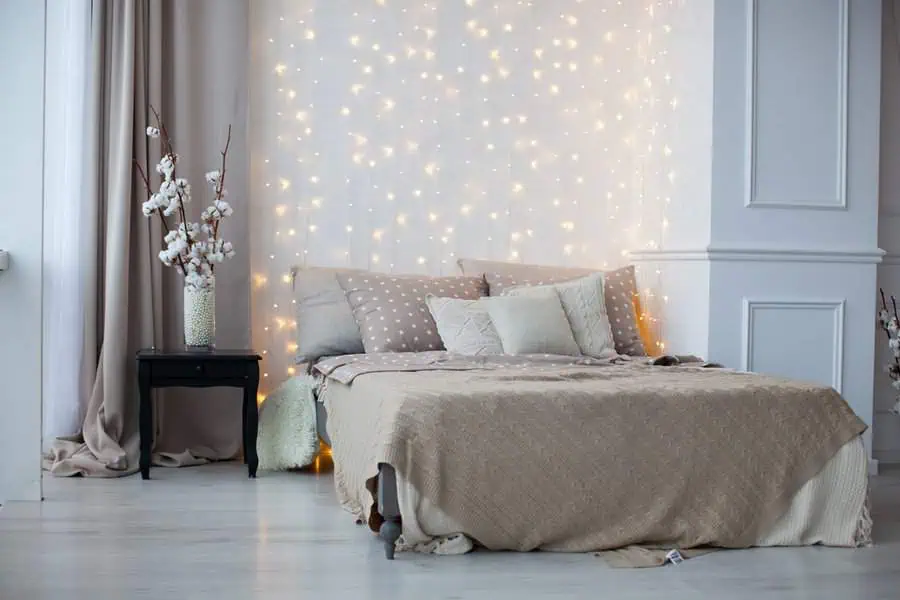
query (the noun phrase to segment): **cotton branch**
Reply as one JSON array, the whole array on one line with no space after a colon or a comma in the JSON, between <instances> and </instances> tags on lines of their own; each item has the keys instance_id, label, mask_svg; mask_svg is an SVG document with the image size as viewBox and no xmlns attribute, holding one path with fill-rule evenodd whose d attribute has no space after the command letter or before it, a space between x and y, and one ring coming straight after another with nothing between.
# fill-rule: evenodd
<instances>
[{"instance_id":1,"label":"cotton branch","mask_svg":"<svg viewBox=\"0 0 900 600\"><path fill-rule=\"evenodd\" d=\"M134 158L133 162L145 186L147 193L151 195L154 193L151 187L149 179L138 161ZM157 208L156 211L161 220L164 229L168 232L169 228L165 216L161 208ZM183 274L188 275L182 259L179 255L178 262Z\"/></svg>"}]
</instances>

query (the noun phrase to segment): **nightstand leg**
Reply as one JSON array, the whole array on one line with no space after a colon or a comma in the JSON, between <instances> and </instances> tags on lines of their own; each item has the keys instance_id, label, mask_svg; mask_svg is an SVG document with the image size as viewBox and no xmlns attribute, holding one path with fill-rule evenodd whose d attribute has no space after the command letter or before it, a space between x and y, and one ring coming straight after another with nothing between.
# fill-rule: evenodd
<instances>
[{"instance_id":1,"label":"nightstand leg","mask_svg":"<svg viewBox=\"0 0 900 600\"><path fill-rule=\"evenodd\" d=\"M144 362L139 362L139 393L140 397L139 420L140 452L140 472L143 480L149 480L153 435L153 417L151 383L150 365Z\"/></svg>"},{"instance_id":2,"label":"nightstand leg","mask_svg":"<svg viewBox=\"0 0 900 600\"><path fill-rule=\"evenodd\" d=\"M258 465L257 443L258 425L258 413L257 398L259 379L259 364L254 362L250 368L250 374L244 390L243 413L244 413L243 426L244 454L250 479L256 477Z\"/></svg>"}]
</instances>

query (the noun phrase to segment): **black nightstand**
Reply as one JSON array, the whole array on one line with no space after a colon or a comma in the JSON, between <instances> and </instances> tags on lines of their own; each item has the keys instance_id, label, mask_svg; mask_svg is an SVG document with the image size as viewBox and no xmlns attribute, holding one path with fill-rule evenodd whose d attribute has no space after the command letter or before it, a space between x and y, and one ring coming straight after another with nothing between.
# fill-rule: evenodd
<instances>
[{"instance_id":1,"label":"black nightstand","mask_svg":"<svg viewBox=\"0 0 900 600\"><path fill-rule=\"evenodd\" d=\"M212 350L208 352L142 350L137 353L139 387L140 391L140 469L143 480L149 479L153 433L153 410L151 392L152 388L171 387L239 387L243 389L243 416L242 421L244 456L250 478L255 478L258 466L257 445L258 418L257 395L259 379L259 355L249 350Z\"/></svg>"}]
</instances>

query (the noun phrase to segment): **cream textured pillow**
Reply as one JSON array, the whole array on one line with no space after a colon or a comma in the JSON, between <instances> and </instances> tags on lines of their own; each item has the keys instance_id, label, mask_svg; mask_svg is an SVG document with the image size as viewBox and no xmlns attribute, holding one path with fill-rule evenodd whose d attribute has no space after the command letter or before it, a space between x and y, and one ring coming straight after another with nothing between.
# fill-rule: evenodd
<instances>
[{"instance_id":1,"label":"cream textured pillow","mask_svg":"<svg viewBox=\"0 0 900 600\"><path fill-rule=\"evenodd\" d=\"M638 293L634 266L630 265L614 270L604 272L604 284L605 304L611 327L616 350L620 354L644 357L647 353L640 334L634 303ZM504 290L515 286L534 285L546 285L568 281L602 271L595 269L561 267L461 258L457 262L461 272L467 275L481 275L486 278L490 296L500 296Z\"/></svg>"},{"instance_id":2,"label":"cream textured pillow","mask_svg":"<svg viewBox=\"0 0 900 600\"><path fill-rule=\"evenodd\" d=\"M504 295L530 297L549 288L556 290L575 339L583 355L599 358L608 358L616 354L612 333L606 310L604 295L604 278L602 273L596 273L585 277L567 282L546 286L524 287L516 287L505 290Z\"/></svg>"},{"instance_id":3,"label":"cream textured pillow","mask_svg":"<svg viewBox=\"0 0 900 600\"><path fill-rule=\"evenodd\" d=\"M512 296L490 297L483 300L487 305L491 320L499 335L505 354L537 354L580 355L579 347L574 338L569 322L563 309L557 292L552 288L544 288L526 296Z\"/></svg>"},{"instance_id":4,"label":"cream textured pillow","mask_svg":"<svg viewBox=\"0 0 900 600\"><path fill-rule=\"evenodd\" d=\"M336 276L345 293L362 337L362 342L367 353L386 352L414 352L444 349L436 324L425 302L425 297L429 294L444 297L470 299L474 300L486 295L486 285L482 277L433 277L371 273L353 274L341 273Z\"/></svg>"},{"instance_id":5,"label":"cream textured pillow","mask_svg":"<svg viewBox=\"0 0 900 600\"><path fill-rule=\"evenodd\" d=\"M502 342L492 322L483 298L476 300L437 297L433 295L427 295L426 302L430 312L435 321L439 335L447 351L464 355L494 355L503 354Z\"/></svg>"}]
</instances>

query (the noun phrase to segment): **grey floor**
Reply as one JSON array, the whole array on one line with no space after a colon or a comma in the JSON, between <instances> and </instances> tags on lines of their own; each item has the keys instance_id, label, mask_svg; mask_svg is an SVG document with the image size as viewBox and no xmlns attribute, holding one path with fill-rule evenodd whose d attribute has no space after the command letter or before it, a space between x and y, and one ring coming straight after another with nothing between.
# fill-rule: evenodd
<instances>
[{"instance_id":1,"label":"grey floor","mask_svg":"<svg viewBox=\"0 0 900 600\"><path fill-rule=\"evenodd\" d=\"M358 526L335 505L331 474L297 473L262 473L258 480L248 480L241 465L229 463L185 469L153 469L154 480L143 482L137 476L122 480L46 479L44 504L10 504L0 509L0 600L207 599L305 598L352 599L481 599L578 598L627 600L648 598L687 599L900 599L900 469L872 479L876 546L857 550L813 548L768 549L722 552L688 561L679 566L644 570L614 570L592 555L477 553L455 558L402 554L391 564L384 560L381 547L366 528Z\"/></svg>"}]
</instances>

